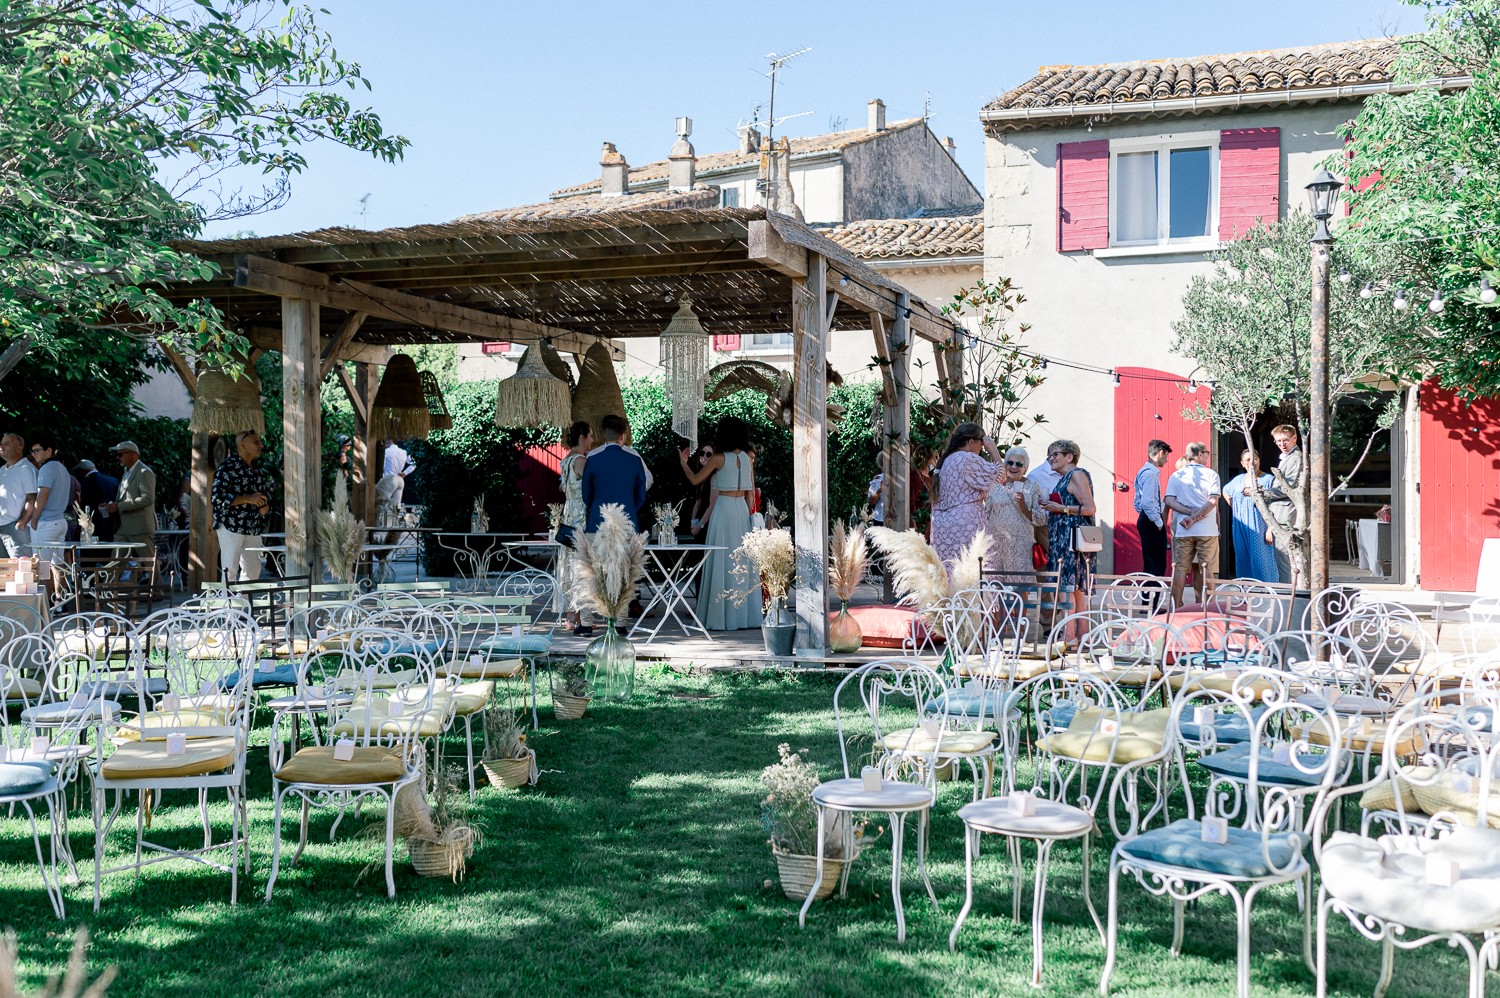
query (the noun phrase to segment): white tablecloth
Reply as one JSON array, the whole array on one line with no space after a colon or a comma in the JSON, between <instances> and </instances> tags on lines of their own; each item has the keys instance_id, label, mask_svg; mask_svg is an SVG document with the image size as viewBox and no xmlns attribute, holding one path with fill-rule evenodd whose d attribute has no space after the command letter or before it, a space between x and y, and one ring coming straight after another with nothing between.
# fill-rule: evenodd
<instances>
[{"instance_id":1,"label":"white tablecloth","mask_svg":"<svg viewBox=\"0 0 1500 998\"><path fill-rule=\"evenodd\" d=\"M1391 558L1391 546L1390 523L1372 519L1361 519L1356 522L1356 533L1359 565L1373 576L1384 578L1386 574L1383 564Z\"/></svg>"}]
</instances>

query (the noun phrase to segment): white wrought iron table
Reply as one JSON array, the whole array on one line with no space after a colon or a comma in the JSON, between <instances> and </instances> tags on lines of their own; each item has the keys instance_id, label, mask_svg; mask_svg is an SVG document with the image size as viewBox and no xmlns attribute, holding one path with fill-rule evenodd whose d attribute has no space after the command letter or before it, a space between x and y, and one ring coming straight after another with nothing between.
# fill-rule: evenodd
<instances>
[{"instance_id":1,"label":"white wrought iron table","mask_svg":"<svg viewBox=\"0 0 1500 998\"><path fill-rule=\"evenodd\" d=\"M662 617L647 635L646 644L654 641L669 619L676 622L685 635L697 631L712 642L712 636L699 619L689 598L689 591L705 566L707 553L728 550L725 546L647 544L645 550L647 554L646 578L652 585L652 594L627 636L632 639L646 628L646 617L655 606L662 606ZM679 610L686 614L687 620L677 615Z\"/></svg>"}]
</instances>

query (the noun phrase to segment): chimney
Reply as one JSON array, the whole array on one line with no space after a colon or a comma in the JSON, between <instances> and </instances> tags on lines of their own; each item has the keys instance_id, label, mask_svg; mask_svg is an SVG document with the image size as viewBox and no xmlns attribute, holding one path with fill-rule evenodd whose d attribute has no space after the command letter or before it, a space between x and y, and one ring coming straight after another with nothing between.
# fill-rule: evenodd
<instances>
[{"instance_id":1,"label":"chimney","mask_svg":"<svg viewBox=\"0 0 1500 998\"><path fill-rule=\"evenodd\" d=\"M956 141L951 137L944 137L942 141L943 147L952 155L956 155Z\"/></svg>"},{"instance_id":2,"label":"chimney","mask_svg":"<svg viewBox=\"0 0 1500 998\"><path fill-rule=\"evenodd\" d=\"M625 195L629 193L628 180L629 167L625 157L618 152L614 144L610 142L604 142L600 162L602 169L602 195L608 197Z\"/></svg>"},{"instance_id":3,"label":"chimney","mask_svg":"<svg viewBox=\"0 0 1500 998\"><path fill-rule=\"evenodd\" d=\"M868 124L867 129L870 134L874 134L886 129L885 105L882 99L877 98L868 102L867 107Z\"/></svg>"},{"instance_id":4,"label":"chimney","mask_svg":"<svg viewBox=\"0 0 1500 998\"><path fill-rule=\"evenodd\" d=\"M740 155L750 155L760 152L761 135L753 124L743 124L738 127L739 143L738 151Z\"/></svg>"},{"instance_id":5,"label":"chimney","mask_svg":"<svg viewBox=\"0 0 1500 998\"><path fill-rule=\"evenodd\" d=\"M695 151L689 140L692 129L692 120L687 117L678 117L676 121L676 130L678 137L671 150L669 157L669 191L674 192L692 191L695 183L696 163Z\"/></svg>"},{"instance_id":6,"label":"chimney","mask_svg":"<svg viewBox=\"0 0 1500 998\"><path fill-rule=\"evenodd\" d=\"M771 196L768 200L767 209L791 216L800 221L804 218L802 211L795 201L794 191L790 175L791 148L788 140L784 135L770 153Z\"/></svg>"}]
</instances>

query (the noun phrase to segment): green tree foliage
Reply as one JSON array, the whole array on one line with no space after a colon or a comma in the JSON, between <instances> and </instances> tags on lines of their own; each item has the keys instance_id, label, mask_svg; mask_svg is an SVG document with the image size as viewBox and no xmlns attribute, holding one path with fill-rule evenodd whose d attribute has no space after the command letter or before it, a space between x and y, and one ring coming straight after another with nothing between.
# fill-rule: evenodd
<instances>
[{"instance_id":1,"label":"green tree foliage","mask_svg":"<svg viewBox=\"0 0 1500 998\"><path fill-rule=\"evenodd\" d=\"M1405 40L1392 76L1399 83L1425 84L1410 93L1371 95L1347 128L1348 150L1329 157L1329 170L1356 181L1345 193L1352 211L1339 232L1342 251L1380 262L1375 283L1388 303L1394 290L1403 288L1420 310L1438 287L1447 301L1441 314L1429 314L1422 373L1436 376L1443 384L1473 397L1500 394L1499 302L1482 302L1479 296L1482 279L1500 289L1500 0L1407 0L1411 5L1427 10L1429 32ZM1444 89L1430 81L1472 75L1469 87Z\"/></svg>"},{"instance_id":2,"label":"green tree foliage","mask_svg":"<svg viewBox=\"0 0 1500 998\"><path fill-rule=\"evenodd\" d=\"M0 0L0 245L0 343L20 340L58 363L73 329L161 330L198 355L215 355L244 341L223 326L219 312L205 301L174 305L156 291L163 282L211 277L210 265L169 245L208 221L250 214L284 202L290 175L304 168L303 144L322 138L392 161L401 155L407 140L384 135L378 116L353 105L343 91L369 85L357 64L340 59L309 9L284 0ZM265 187L249 195L225 187L225 170L246 167L263 176Z\"/></svg>"}]
</instances>

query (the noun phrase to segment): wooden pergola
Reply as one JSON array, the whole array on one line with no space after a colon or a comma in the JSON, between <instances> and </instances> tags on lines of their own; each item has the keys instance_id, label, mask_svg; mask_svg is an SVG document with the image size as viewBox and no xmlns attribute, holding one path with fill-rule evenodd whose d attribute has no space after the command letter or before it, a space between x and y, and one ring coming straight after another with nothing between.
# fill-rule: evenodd
<instances>
[{"instance_id":1,"label":"wooden pergola","mask_svg":"<svg viewBox=\"0 0 1500 998\"><path fill-rule=\"evenodd\" d=\"M315 572L312 515L320 506L321 383L336 373L356 413L355 507L372 514L377 449L368 438L368 416L382 366L399 345L499 340L532 343L547 337L561 351L580 354L597 339L608 340L621 360L618 339L658 336L675 310L678 294L689 292L705 329L712 334L794 331L794 532L797 548L797 652L819 656L827 646L826 348L833 330L870 331L883 379L887 524L899 530L908 526L910 355L915 337L933 342L938 376L945 379L961 343L950 320L806 225L762 208L718 208L715 189L683 193L584 197L460 218L450 223L375 231L338 228L279 237L184 242L178 246L220 265L220 278L171 288L174 299L209 298L258 349L282 353L288 573ZM210 526L211 440L194 434L189 572L195 584L217 575L216 543ZM191 393L196 374L182 357L168 354Z\"/></svg>"}]
</instances>

